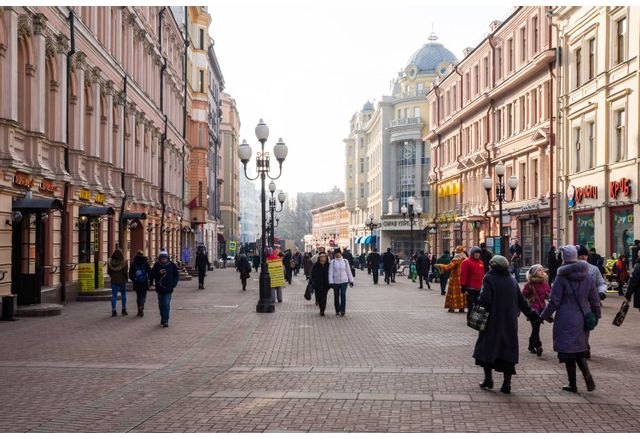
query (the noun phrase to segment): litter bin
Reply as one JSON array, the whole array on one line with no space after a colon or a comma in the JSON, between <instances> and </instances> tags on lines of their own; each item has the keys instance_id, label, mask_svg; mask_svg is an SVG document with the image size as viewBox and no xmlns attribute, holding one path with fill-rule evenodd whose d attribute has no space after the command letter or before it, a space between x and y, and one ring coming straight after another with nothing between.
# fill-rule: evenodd
<instances>
[{"instance_id":1,"label":"litter bin","mask_svg":"<svg viewBox=\"0 0 640 439\"><path fill-rule=\"evenodd\" d=\"M2 298L1 304L2 306L1 316L1 320L7 321L11 321L15 320L14 316L17 311L17 295L9 295L1 296Z\"/></svg>"}]
</instances>

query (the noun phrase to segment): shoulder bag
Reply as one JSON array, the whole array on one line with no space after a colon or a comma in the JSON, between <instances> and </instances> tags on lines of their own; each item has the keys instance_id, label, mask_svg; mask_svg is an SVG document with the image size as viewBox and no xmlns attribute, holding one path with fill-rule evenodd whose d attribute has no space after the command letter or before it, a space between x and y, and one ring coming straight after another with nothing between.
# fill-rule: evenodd
<instances>
[{"instance_id":1,"label":"shoulder bag","mask_svg":"<svg viewBox=\"0 0 640 439\"><path fill-rule=\"evenodd\" d=\"M471 310L467 317L467 325L473 329L480 331L485 330L486 326L489 316L489 311L480 304L476 303Z\"/></svg>"},{"instance_id":2,"label":"shoulder bag","mask_svg":"<svg viewBox=\"0 0 640 439\"><path fill-rule=\"evenodd\" d=\"M598 320L595 314L591 311L585 313L576 295L575 289L572 283L569 282L572 292L572 294L580 310L583 315L584 320L583 327L584 330L589 331L593 330L597 326Z\"/></svg>"}]
</instances>

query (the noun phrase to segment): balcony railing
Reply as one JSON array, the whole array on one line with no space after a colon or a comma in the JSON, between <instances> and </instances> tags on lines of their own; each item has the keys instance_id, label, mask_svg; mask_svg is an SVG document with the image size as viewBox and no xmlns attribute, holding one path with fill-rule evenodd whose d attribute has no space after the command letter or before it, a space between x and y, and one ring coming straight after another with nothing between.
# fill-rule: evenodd
<instances>
[{"instance_id":1,"label":"balcony railing","mask_svg":"<svg viewBox=\"0 0 640 439\"><path fill-rule=\"evenodd\" d=\"M404 118L400 119L392 120L390 124L390 127L395 127L420 124L422 123L422 121L420 117L414 117L412 118Z\"/></svg>"}]
</instances>

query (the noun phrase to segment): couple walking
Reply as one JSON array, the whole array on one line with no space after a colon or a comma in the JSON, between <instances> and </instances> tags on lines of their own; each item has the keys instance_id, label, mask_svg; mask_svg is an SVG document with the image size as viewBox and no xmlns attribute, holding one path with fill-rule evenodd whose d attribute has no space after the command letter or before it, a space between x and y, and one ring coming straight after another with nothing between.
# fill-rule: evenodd
<instances>
[{"instance_id":1,"label":"couple walking","mask_svg":"<svg viewBox=\"0 0 640 439\"><path fill-rule=\"evenodd\" d=\"M318 260L314 265L311 272L311 282L320 310L320 315L323 316L325 312L328 292L331 287L334 291L334 303L336 315L344 316L346 311L346 293L348 285L353 287L353 276L349 262L343 257L340 249L336 249L334 253L334 259L329 263L327 254L323 252L318 255Z\"/></svg>"}]
</instances>

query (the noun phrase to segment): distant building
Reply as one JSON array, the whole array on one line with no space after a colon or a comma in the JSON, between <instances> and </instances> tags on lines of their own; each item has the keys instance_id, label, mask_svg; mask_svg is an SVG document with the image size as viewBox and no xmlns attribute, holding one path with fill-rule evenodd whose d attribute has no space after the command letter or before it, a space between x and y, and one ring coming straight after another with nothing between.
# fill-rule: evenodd
<instances>
[{"instance_id":1,"label":"distant building","mask_svg":"<svg viewBox=\"0 0 640 439\"><path fill-rule=\"evenodd\" d=\"M239 212L240 206L239 197L240 193L239 182L240 163L237 153L239 142L240 120L235 100L229 94L222 92L222 112L221 131L222 143L219 172L219 179L221 180L220 205L222 228L219 246L219 254L224 250L229 255L229 242L233 241L238 242L240 235Z\"/></svg>"},{"instance_id":2,"label":"distant building","mask_svg":"<svg viewBox=\"0 0 640 439\"><path fill-rule=\"evenodd\" d=\"M240 181L240 242L244 243L255 242L261 236L261 215L260 211L261 207L260 194L254 183L245 177L243 172L241 172Z\"/></svg>"},{"instance_id":3,"label":"distant building","mask_svg":"<svg viewBox=\"0 0 640 439\"><path fill-rule=\"evenodd\" d=\"M344 200L342 200L311 210L312 220L312 238L308 240L312 245L314 250L321 246L327 249L340 248L349 247L349 229L350 215L345 206Z\"/></svg>"}]
</instances>

